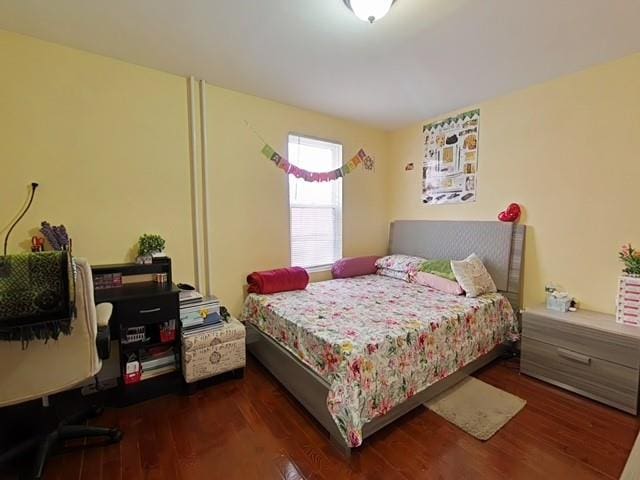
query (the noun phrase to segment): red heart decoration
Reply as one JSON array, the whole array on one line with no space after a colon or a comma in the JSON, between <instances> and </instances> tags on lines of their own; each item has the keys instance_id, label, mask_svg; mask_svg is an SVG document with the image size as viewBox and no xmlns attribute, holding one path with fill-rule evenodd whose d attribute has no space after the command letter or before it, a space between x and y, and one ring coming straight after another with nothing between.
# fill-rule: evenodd
<instances>
[{"instance_id":1,"label":"red heart decoration","mask_svg":"<svg viewBox=\"0 0 640 480\"><path fill-rule=\"evenodd\" d=\"M519 218L521 214L521 207L516 203L511 203L507 208L507 209L499 213L498 218L501 222L516 222Z\"/></svg>"}]
</instances>

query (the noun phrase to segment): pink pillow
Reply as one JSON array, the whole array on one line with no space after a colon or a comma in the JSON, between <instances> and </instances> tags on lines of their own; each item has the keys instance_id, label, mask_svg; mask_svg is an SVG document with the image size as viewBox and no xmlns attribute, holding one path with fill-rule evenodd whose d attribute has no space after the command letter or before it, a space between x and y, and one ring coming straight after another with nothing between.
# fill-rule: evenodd
<instances>
[{"instance_id":1,"label":"pink pillow","mask_svg":"<svg viewBox=\"0 0 640 480\"><path fill-rule=\"evenodd\" d=\"M363 275L375 274L377 269L374 263L381 257L377 256L365 256L359 257L344 258L335 262L332 267L332 272L333 278L346 278Z\"/></svg>"},{"instance_id":2,"label":"pink pillow","mask_svg":"<svg viewBox=\"0 0 640 480\"><path fill-rule=\"evenodd\" d=\"M465 292L457 282L426 272L416 272L411 274L411 282L430 287L443 292L455 295L463 295Z\"/></svg>"}]
</instances>

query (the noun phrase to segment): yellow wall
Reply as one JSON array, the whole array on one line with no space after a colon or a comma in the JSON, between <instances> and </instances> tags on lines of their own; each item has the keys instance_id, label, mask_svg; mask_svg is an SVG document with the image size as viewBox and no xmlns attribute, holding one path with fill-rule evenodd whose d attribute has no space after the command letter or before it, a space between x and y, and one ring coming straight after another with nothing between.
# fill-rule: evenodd
<instances>
[{"instance_id":1,"label":"yellow wall","mask_svg":"<svg viewBox=\"0 0 640 480\"><path fill-rule=\"evenodd\" d=\"M0 196L0 233L3 238L8 224L26 197L28 185L34 180L41 184L32 208L12 234L9 252L28 248L29 240L42 220L66 226L74 242L74 252L95 264L120 262L131 259L131 250L142 232L159 232L165 236L177 276L191 278L193 274L188 156L186 83L183 78L5 32L0 32L0 61L2 68L0 79Z\"/></svg>"},{"instance_id":2,"label":"yellow wall","mask_svg":"<svg viewBox=\"0 0 640 480\"><path fill-rule=\"evenodd\" d=\"M243 296L243 286L248 272L290 265L288 191L287 177L270 162L260 155L261 142L245 127L244 120L248 120L275 149L283 154L287 153L287 135L292 132L319 137L343 143L343 154L346 161L361 147L376 155L376 172L369 172L360 168L343 179L343 256L385 254L388 240L388 202L385 161L388 139L385 133L359 125L231 91L209 86L207 90L210 181L213 225L211 231L214 273L212 288L236 310L240 308ZM328 278L318 274L315 278Z\"/></svg>"},{"instance_id":3,"label":"yellow wall","mask_svg":"<svg viewBox=\"0 0 640 480\"><path fill-rule=\"evenodd\" d=\"M392 133L390 146L391 219L493 220L510 201L522 204L525 212L522 220L528 227L525 266L525 306L543 301L545 282L556 282L576 296L583 307L614 313L616 284L622 266L616 255L622 244L630 241L640 245L640 224L638 220L640 165L640 54L472 106L481 108L478 200L475 204L431 206L421 204L422 123ZM415 162L416 170L404 172L406 162Z\"/></svg>"},{"instance_id":4,"label":"yellow wall","mask_svg":"<svg viewBox=\"0 0 640 480\"><path fill-rule=\"evenodd\" d=\"M73 238L75 254L86 256L93 264L131 260L132 248L141 232L158 232L167 239L167 253L173 258L175 281L194 282L188 131L187 84L184 78L6 32L0 31L0 59L3 71L0 77L0 160L3 169L0 178L0 235L26 196L28 183L35 180L42 184L33 208L13 232L10 251L23 249L41 220L66 224ZM246 274L254 270L289 265L289 226L287 177L260 155L261 144L247 129L242 121L249 120L281 153L286 153L287 133L294 132L343 142L345 159L363 147L378 158L375 174L359 169L343 181L343 255L380 254L386 250L389 217L385 170L388 135L378 130L208 85L208 134L211 198L211 231L214 292L236 313L240 310Z\"/></svg>"},{"instance_id":5,"label":"yellow wall","mask_svg":"<svg viewBox=\"0 0 640 480\"><path fill-rule=\"evenodd\" d=\"M421 123L391 134L349 122L208 85L207 89L213 279L214 290L235 313L240 309L246 273L289 264L287 178L259 154L260 142L243 126L246 118L281 152L286 152L287 133L294 132L343 142L345 158L362 146L378 157L375 174L358 170L344 180L344 256L385 252L389 220L405 218L492 220L508 202L517 201L525 207L524 223L528 225L525 304L541 301L545 282L556 281L576 295L585 307L612 312L619 265L616 253L622 242L640 242L640 228L637 218L639 166L637 140L640 129L640 54L630 57L479 104L481 114L479 196L476 204L426 207L420 203ZM9 222L26 196L28 183L35 180L42 184L33 208L12 234L11 252L28 247L28 240L41 220L65 224L73 236L75 252L95 263L130 261L137 237L145 231L164 234L174 263L176 280L194 282L186 82L184 78L6 32L0 32L0 60L4 68L0 80L0 180L0 235L4 233ZM417 165L413 172L404 172L404 164L410 161Z\"/></svg>"}]
</instances>

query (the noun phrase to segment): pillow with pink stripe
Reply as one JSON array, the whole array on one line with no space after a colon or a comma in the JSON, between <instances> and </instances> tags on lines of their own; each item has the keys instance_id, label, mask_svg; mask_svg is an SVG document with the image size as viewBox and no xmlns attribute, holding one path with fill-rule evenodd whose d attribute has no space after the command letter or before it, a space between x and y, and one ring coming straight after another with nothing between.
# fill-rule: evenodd
<instances>
[{"instance_id":1,"label":"pillow with pink stripe","mask_svg":"<svg viewBox=\"0 0 640 480\"><path fill-rule=\"evenodd\" d=\"M409 272L418 270L421 265L425 262L425 258L401 254L395 254L379 258L376 262L376 266L380 269L388 269L407 273Z\"/></svg>"},{"instance_id":2,"label":"pillow with pink stripe","mask_svg":"<svg viewBox=\"0 0 640 480\"><path fill-rule=\"evenodd\" d=\"M379 275L397 279L402 280L406 282L410 282L409 272L405 272L386 268L379 268L376 273Z\"/></svg>"}]
</instances>

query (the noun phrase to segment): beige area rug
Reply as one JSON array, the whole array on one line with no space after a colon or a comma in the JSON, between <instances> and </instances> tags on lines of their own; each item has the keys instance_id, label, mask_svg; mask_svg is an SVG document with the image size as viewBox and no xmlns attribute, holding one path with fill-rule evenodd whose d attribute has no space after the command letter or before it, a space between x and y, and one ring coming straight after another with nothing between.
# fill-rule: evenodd
<instances>
[{"instance_id":1,"label":"beige area rug","mask_svg":"<svg viewBox=\"0 0 640 480\"><path fill-rule=\"evenodd\" d=\"M526 401L509 393L494 387L473 377L469 377L424 404L426 407L471 435L481 440L488 440L526 405Z\"/></svg>"},{"instance_id":2,"label":"beige area rug","mask_svg":"<svg viewBox=\"0 0 640 480\"><path fill-rule=\"evenodd\" d=\"M636 439L636 440L628 458L622 474L619 480L636 480L640 478L640 434Z\"/></svg>"}]
</instances>

